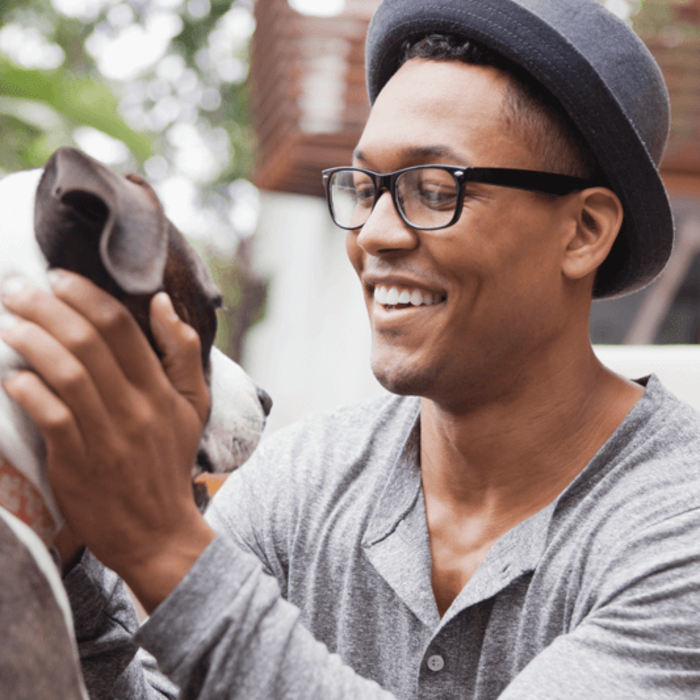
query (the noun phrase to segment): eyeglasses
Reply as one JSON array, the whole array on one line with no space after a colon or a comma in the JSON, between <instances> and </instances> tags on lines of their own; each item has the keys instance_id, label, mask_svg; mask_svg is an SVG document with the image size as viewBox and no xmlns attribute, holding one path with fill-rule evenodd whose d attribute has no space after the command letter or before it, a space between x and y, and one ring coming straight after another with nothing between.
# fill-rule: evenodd
<instances>
[{"instance_id":1,"label":"eyeglasses","mask_svg":"<svg viewBox=\"0 0 700 700\"><path fill-rule=\"evenodd\" d=\"M365 224L383 191L389 191L396 209L403 221L412 228L419 230L435 230L448 227L456 223L461 214L466 184L471 182L495 185L557 196L561 196L594 186L593 181L575 177L544 172L498 168L477 168L440 165L420 165L385 174L376 173L362 168L342 167L323 170L322 175L331 216L336 225L347 230L359 229Z\"/></svg>"}]
</instances>

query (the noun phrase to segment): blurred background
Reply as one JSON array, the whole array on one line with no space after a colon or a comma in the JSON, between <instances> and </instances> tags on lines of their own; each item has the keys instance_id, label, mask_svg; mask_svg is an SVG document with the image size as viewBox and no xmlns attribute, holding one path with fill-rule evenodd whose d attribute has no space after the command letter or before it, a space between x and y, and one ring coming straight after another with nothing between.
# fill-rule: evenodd
<instances>
[{"instance_id":1,"label":"blurred background","mask_svg":"<svg viewBox=\"0 0 700 700\"><path fill-rule=\"evenodd\" d=\"M121 172L141 171L155 187L169 217L205 257L224 293L226 308L220 315L219 346L242 365L276 400L267 433L309 414L382 393L369 369L369 332L359 286L345 257L344 235L331 224L322 195L320 170L349 162L368 112L364 85L363 48L367 24L379 0L4 0L0 5L0 176L16 170L41 166L59 145L75 145ZM697 345L700 341L700 0L601 0L610 10L633 25L661 65L670 91L673 111L671 139L661 172L672 199L677 229L676 249L665 274L653 285L632 296L594 304L591 331L593 343L617 345Z\"/></svg>"}]
</instances>

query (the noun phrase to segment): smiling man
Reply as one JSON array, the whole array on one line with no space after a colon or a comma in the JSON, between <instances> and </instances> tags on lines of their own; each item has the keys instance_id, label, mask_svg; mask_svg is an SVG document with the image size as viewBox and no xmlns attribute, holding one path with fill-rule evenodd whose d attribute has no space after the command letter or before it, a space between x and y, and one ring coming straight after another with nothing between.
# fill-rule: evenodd
<instances>
[{"instance_id":1,"label":"smiling man","mask_svg":"<svg viewBox=\"0 0 700 700\"><path fill-rule=\"evenodd\" d=\"M610 250L622 220L622 206L611 190L574 178L552 176L553 188L575 191L559 196L530 191L529 187L547 189L536 177L550 165L530 144L504 114L514 78L493 66L424 57L408 60L380 92L356 153L356 165L383 173L395 172L394 197L384 196L371 175L361 170L343 171L355 179L344 189L334 183L343 175L335 171L329 184L332 202L357 193L347 244L349 256L363 284L373 333L372 367L377 378L392 392L422 397L420 412L421 474L432 558L432 588L442 617L499 538L553 501L586 465L643 394L642 388L605 370L595 359L588 341L588 316L595 272ZM463 52L465 42L434 35L407 53L425 56L432 46L435 55ZM488 166L487 184L470 180L470 165ZM490 184L512 176L519 170L523 189ZM479 64L489 59L478 51ZM337 223L342 215L332 207ZM550 119L552 131L560 126Z\"/></svg>"},{"instance_id":2,"label":"smiling man","mask_svg":"<svg viewBox=\"0 0 700 700\"><path fill-rule=\"evenodd\" d=\"M351 164L323 173L332 217L346 231L347 250L365 296L373 337L372 368L394 396L314 418L270 437L217 494L204 522L188 500L189 459L206 412L196 343L162 296L152 306L154 334L163 349L165 373L154 368L154 358L121 309L74 275L58 279L54 297L30 288L3 298L7 308L26 319L3 331L3 338L30 359L40 376L23 372L3 386L35 418L47 437L48 466L59 502L80 541L131 585L153 615L135 636L187 697L530 700L697 698L700 690L700 429L696 413L669 394L654 377L630 382L600 365L587 338L591 299L633 292L657 276L671 253L673 220L657 169L668 133L668 97L656 64L632 31L592 0L443 0L384 0L371 23L367 45L368 85L373 108ZM66 571L88 686L101 696L135 698L176 693L149 662L135 660L134 619L119 582L87 551ZM68 560L76 547L63 541L59 548Z\"/></svg>"}]
</instances>

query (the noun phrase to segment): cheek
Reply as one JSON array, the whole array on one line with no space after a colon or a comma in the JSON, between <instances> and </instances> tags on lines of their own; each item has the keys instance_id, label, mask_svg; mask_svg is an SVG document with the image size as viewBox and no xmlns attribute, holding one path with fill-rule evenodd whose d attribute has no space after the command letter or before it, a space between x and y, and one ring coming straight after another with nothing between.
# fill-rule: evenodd
<instances>
[{"instance_id":1,"label":"cheek","mask_svg":"<svg viewBox=\"0 0 700 700\"><path fill-rule=\"evenodd\" d=\"M480 251L485 262L485 270L493 284L508 289L514 294L524 294L545 287L554 292L561 275L561 253L556 223L543 212L532 211L528 208L509 207L508 215L495 216L487 228L482 228L480 234L484 236Z\"/></svg>"},{"instance_id":2,"label":"cheek","mask_svg":"<svg viewBox=\"0 0 700 700\"><path fill-rule=\"evenodd\" d=\"M549 239L538 239L538 232L533 230L531 238L523 243L518 260L512 263L513 281L518 293L529 298L534 302L544 303L548 305L559 297L562 291L562 257L556 239L555 232L550 230L551 235Z\"/></svg>"},{"instance_id":3,"label":"cheek","mask_svg":"<svg viewBox=\"0 0 700 700\"><path fill-rule=\"evenodd\" d=\"M561 287L561 273L557 265L556 256L552 254L551 247L530 244L525 244L516 251L509 251L501 257L491 270L489 276L484 278L482 293L479 298L480 316L483 322L485 333L499 345L521 347L523 351L533 343L548 335L560 326L562 309L559 303Z\"/></svg>"},{"instance_id":4,"label":"cheek","mask_svg":"<svg viewBox=\"0 0 700 700\"><path fill-rule=\"evenodd\" d=\"M518 215L517 210L506 217L501 211L478 221L472 219L468 230L462 231L465 241L446 241L438 248L433 248L437 265L449 274L454 313L465 329L492 337L518 328L524 319L531 318L534 325L539 325L541 315L548 316L561 286L560 255L554 240L555 234L543 222Z\"/></svg>"}]
</instances>

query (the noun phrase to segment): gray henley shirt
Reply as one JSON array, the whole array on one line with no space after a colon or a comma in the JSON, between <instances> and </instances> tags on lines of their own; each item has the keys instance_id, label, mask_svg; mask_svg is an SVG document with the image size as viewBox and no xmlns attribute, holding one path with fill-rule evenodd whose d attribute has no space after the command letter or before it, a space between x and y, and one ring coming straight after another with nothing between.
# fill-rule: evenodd
<instances>
[{"instance_id":1,"label":"gray henley shirt","mask_svg":"<svg viewBox=\"0 0 700 700\"><path fill-rule=\"evenodd\" d=\"M553 503L502 536L441 620L431 590L431 559L420 475L417 398L388 397L314 418L270 436L218 493L206 517L220 534L173 593L135 635L187 698L295 699L508 700L655 700L700 698L700 419L693 409L671 396L653 376L641 400L594 458ZM147 662L145 673L134 656L129 621L109 611L124 605L112 578L89 557L66 580L73 600L85 600L88 587L101 602L100 615L90 603L75 615L79 642L99 659L102 640L123 651L118 674L92 673L89 658L82 663L89 687L101 687L100 676L109 676L115 698L167 697L175 693ZM88 613L93 627L85 632Z\"/></svg>"}]
</instances>

